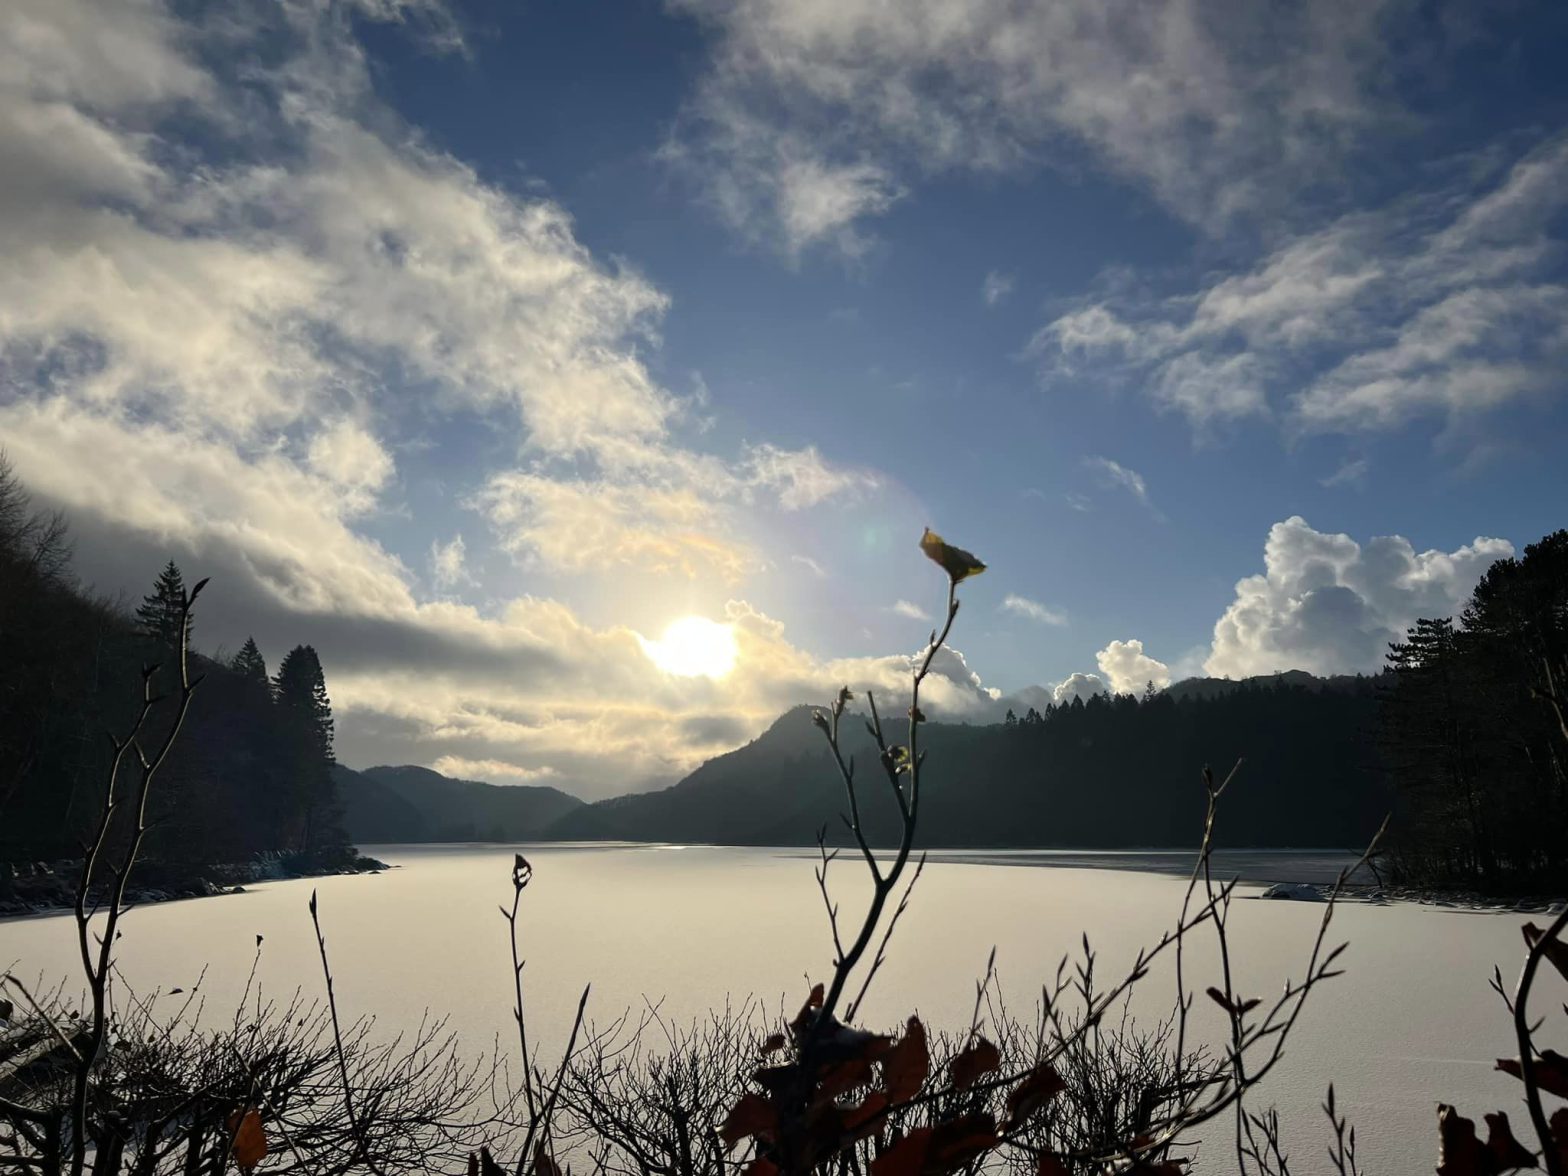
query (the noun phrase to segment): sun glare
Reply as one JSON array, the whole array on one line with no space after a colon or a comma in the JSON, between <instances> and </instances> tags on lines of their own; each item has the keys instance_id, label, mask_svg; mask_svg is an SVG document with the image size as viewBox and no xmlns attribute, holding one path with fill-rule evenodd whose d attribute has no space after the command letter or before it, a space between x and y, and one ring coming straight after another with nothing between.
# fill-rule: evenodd
<instances>
[{"instance_id":1,"label":"sun glare","mask_svg":"<svg viewBox=\"0 0 1568 1176\"><path fill-rule=\"evenodd\" d=\"M733 668L738 653L733 627L698 616L686 616L672 622L657 641L642 640L644 651L659 668L672 675L722 677Z\"/></svg>"}]
</instances>

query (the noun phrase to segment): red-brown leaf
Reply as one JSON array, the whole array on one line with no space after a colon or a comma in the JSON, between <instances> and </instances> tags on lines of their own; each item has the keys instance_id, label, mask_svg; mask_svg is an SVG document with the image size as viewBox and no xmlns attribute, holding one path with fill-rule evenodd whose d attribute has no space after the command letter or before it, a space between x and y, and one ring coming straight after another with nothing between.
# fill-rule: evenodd
<instances>
[{"instance_id":1,"label":"red-brown leaf","mask_svg":"<svg viewBox=\"0 0 1568 1176\"><path fill-rule=\"evenodd\" d=\"M256 1167L268 1153L268 1146L259 1111L252 1106L229 1117L229 1128L232 1133L231 1153L236 1164L241 1170L247 1172Z\"/></svg>"},{"instance_id":2,"label":"red-brown leaf","mask_svg":"<svg viewBox=\"0 0 1568 1176\"><path fill-rule=\"evenodd\" d=\"M1436 1171L1438 1176L1489 1176L1487 1166L1489 1159L1484 1148L1478 1139L1473 1121L1459 1115L1455 1108L1446 1104L1439 1104L1438 1111L1439 1143L1439 1157Z\"/></svg>"},{"instance_id":3,"label":"red-brown leaf","mask_svg":"<svg viewBox=\"0 0 1568 1176\"><path fill-rule=\"evenodd\" d=\"M781 1033L775 1033L766 1038L761 1047L761 1054L766 1055L776 1052L785 1046L787 1038Z\"/></svg>"},{"instance_id":4,"label":"red-brown leaf","mask_svg":"<svg viewBox=\"0 0 1568 1176\"><path fill-rule=\"evenodd\" d=\"M1494 1170L1499 1172L1522 1168L1538 1167L1535 1155L1520 1144L1512 1134L1506 1113L1494 1112L1483 1115L1488 1127L1486 1149L1494 1161Z\"/></svg>"},{"instance_id":5,"label":"red-brown leaf","mask_svg":"<svg viewBox=\"0 0 1568 1176\"><path fill-rule=\"evenodd\" d=\"M777 1176L779 1170L777 1164L771 1160L764 1157L757 1157L745 1170L743 1176Z\"/></svg>"},{"instance_id":6,"label":"red-brown leaf","mask_svg":"<svg viewBox=\"0 0 1568 1176\"><path fill-rule=\"evenodd\" d=\"M835 1099L840 1095L858 1087L870 1084L872 1075L870 1063L864 1059L854 1058L828 1067L823 1074L819 1084L818 1097L829 1099Z\"/></svg>"},{"instance_id":7,"label":"red-brown leaf","mask_svg":"<svg viewBox=\"0 0 1568 1176\"><path fill-rule=\"evenodd\" d=\"M905 1135L873 1160L870 1167L870 1176L920 1176L924 1167L933 1131L932 1127L921 1127Z\"/></svg>"},{"instance_id":8,"label":"red-brown leaf","mask_svg":"<svg viewBox=\"0 0 1568 1176\"><path fill-rule=\"evenodd\" d=\"M1061 1159L1050 1153L1041 1153L1037 1170L1037 1176L1071 1176L1070 1171Z\"/></svg>"},{"instance_id":9,"label":"red-brown leaf","mask_svg":"<svg viewBox=\"0 0 1568 1176\"><path fill-rule=\"evenodd\" d=\"M929 1073L929 1057L926 1031L918 1017L910 1016L905 1033L883 1060L883 1084L889 1100L894 1105L906 1102L919 1092Z\"/></svg>"},{"instance_id":10,"label":"red-brown leaf","mask_svg":"<svg viewBox=\"0 0 1568 1176\"><path fill-rule=\"evenodd\" d=\"M963 1167L1001 1142L995 1131L995 1122L988 1113L974 1113L941 1123L934 1129L928 1148L924 1169L928 1176L939 1176Z\"/></svg>"},{"instance_id":11,"label":"red-brown leaf","mask_svg":"<svg viewBox=\"0 0 1568 1176\"><path fill-rule=\"evenodd\" d=\"M777 1115L771 1103L761 1095L754 1092L746 1092L739 1100L721 1125L719 1133L727 1148L731 1148L742 1139L755 1135L769 1135L776 1129Z\"/></svg>"},{"instance_id":12,"label":"red-brown leaf","mask_svg":"<svg viewBox=\"0 0 1568 1176\"><path fill-rule=\"evenodd\" d=\"M1005 1123L1010 1129L1019 1125L1029 1116L1059 1093L1066 1089L1066 1084L1049 1063L1043 1063L1027 1074L1007 1097Z\"/></svg>"},{"instance_id":13,"label":"red-brown leaf","mask_svg":"<svg viewBox=\"0 0 1568 1176\"><path fill-rule=\"evenodd\" d=\"M975 1042L956 1057L951 1064L951 1082L953 1090L960 1091L967 1089L986 1074L993 1072L1000 1066L1000 1056L995 1046L983 1038L977 1038Z\"/></svg>"},{"instance_id":14,"label":"red-brown leaf","mask_svg":"<svg viewBox=\"0 0 1568 1176\"><path fill-rule=\"evenodd\" d=\"M858 1139L873 1133L883 1125L883 1113L889 1105L888 1097L880 1091L871 1091L860 1104L844 1112L844 1127L853 1139Z\"/></svg>"},{"instance_id":15,"label":"red-brown leaf","mask_svg":"<svg viewBox=\"0 0 1568 1176\"><path fill-rule=\"evenodd\" d=\"M791 1030L798 1036L806 1030L812 1022L814 1013L822 1008L825 997L824 985L817 983L811 990L806 1002L790 1025Z\"/></svg>"},{"instance_id":16,"label":"red-brown leaf","mask_svg":"<svg viewBox=\"0 0 1568 1176\"><path fill-rule=\"evenodd\" d=\"M1541 1050L1532 1067L1537 1085L1543 1090L1563 1098L1568 1098L1568 1058L1551 1049ZM1523 1069L1519 1060L1512 1058L1497 1059L1496 1068L1523 1081Z\"/></svg>"}]
</instances>

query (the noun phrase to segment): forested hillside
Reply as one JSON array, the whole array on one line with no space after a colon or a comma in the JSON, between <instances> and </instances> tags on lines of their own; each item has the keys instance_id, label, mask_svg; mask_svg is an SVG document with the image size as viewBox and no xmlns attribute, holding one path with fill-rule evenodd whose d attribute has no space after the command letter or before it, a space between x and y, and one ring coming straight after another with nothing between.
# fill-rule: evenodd
<instances>
[{"instance_id":1,"label":"forested hillside","mask_svg":"<svg viewBox=\"0 0 1568 1176\"><path fill-rule=\"evenodd\" d=\"M1391 794L1373 759L1377 701L1374 679L1340 681L1335 689L1263 678L1214 695L1097 696L989 727L928 723L921 737L928 754L922 817L923 842L932 846L1190 847L1198 837L1204 807L1200 770L1208 762L1221 771L1245 757L1240 783L1228 803L1222 838L1230 846L1355 846L1366 842L1392 804ZM556 837L810 845L824 825L830 843L842 843L843 786L806 706L788 713L749 746L712 760L672 789L604 801L569 814L552 828ZM897 828L892 806L871 786L872 808L862 814L874 840L887 845ZM857 721L850 741L863 772L876 769L875 750Z\"/></svg>"},{"instance_id":2,"label":"forested hillside","mask_svg":"<svg viewBox=\"0 0 1568 1176\"><path fill-rule=\"evenodd\" d=\"M174 692L182 605L187 588L181 570L170 561L133 613L82 591L71 574L69 538L64 518L39 513L0 458L0 862L56 861L80 856L80 843L102 810L112 750L109 735L127 732L141 699L143 666L162 666L150 681L154 696ZM197 699L153 793L146 858L191 865L239 861L264 850L324 861L346 853L333 775L333 721L323 668L309 645L288 651L271 677L261 651L249 640L231 659L190 654L192 676L201 678ZM153 706L146 730L159 737L173 718L173 702ZM191 625L195 642L201 637L199 608Z\"/></svg>"},{"instance_id":3,"label":"forested hillside","mask_svg":"<svg viewBox=\"0 0 1568 1176\"><path fill-rule=\"evenodd\" d=\"M538 839L561 817L583 807L583 801L550 786L502 785L452 778L419 766L375 767L356 772L340 765L335 770L345 829L354 843L465 841L511 842Z\"/></svg>"}]
</instances>

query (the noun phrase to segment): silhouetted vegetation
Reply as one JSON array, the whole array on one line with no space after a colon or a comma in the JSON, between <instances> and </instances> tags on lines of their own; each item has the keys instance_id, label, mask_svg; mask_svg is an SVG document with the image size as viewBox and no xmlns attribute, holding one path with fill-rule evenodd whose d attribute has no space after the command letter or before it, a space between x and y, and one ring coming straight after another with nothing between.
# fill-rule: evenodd
<instances>
[{"instance_id":1,"label":"silhouetted vegetation","mask_svg":"<svg viewBox=\"0 0 1568 1176\"><path fill-rule=\"evenodd\" d=\"M1458 619L1421 619L1390 652L1388 682L1381 692L1380 742L1400 799L1391 856L1400 875L1414 883L1504 892L1560 887L1568 878L1568 767L1559 705L1568 659L1568 531L1559 531L1526 548L1522 557L1496 561L1484 576Z\"/></svg>"},{"instance_id":2,"label":"silhouetted vegetation","mask_svg":"<svg viewBox=\"0 0 1568 1176\"><path fill-rule=\"evenodd\" d=\"M166 681L183 649L179 627L187 593L181 569L171 560L134 613L91 595L74 582L64 519L34 510L25 489L0 457L0 735L0 864L0 902L16 884L16 862L31 876L34 864L78 860L103 802L99 790L115 752L107 733L125 729L137 712L137 687L147 666L163 666ZM350 855L339 821L333 768L331 707L322 667L313 649L303 645L287 653L272 681L254 640L230 660L189 654L193 674L203 680L203 704L171 753L149 811L146 843L136 881L146 887L170 886L209 865L243 863L263 853L281 856L300 869L344 862ZM160 703L148 721L160 724L167 708ZM117 844L127 833L116 826L108 835Z\"/></svg>"}]
</instances>

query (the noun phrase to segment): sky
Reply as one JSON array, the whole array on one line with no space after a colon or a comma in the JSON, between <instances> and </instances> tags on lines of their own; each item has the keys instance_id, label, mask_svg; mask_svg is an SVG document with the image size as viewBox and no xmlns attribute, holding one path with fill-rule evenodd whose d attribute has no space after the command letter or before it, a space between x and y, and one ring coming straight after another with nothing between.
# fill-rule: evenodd
<instances>
[{"instance_id":1,"label":"sky","mask_svg":"<svg viewBox=\"0 0 1568 1176\"><path fill-rule=\"evenodd\" d=\"M83 582L134 602L167 559L211 581L195 622L199 650L231 653L252 633L273 666L294 643L314 644L326 668L344 763L414 763L498 783L548 783L590 799L665 784L844 682L897 698L944 602L945 579L916 546L926 525L983 558L926 697L935 717L992 722L1007 707L1206 675L1369 672L1416 617L1454 613L1488 564L1565 524L1568 330L1568 7L1552 2L1137 0L604 0L280 0L276 3L12 0L0 7L0 448L41 502L69 513Z\"/></svg>"}]
</instances>

